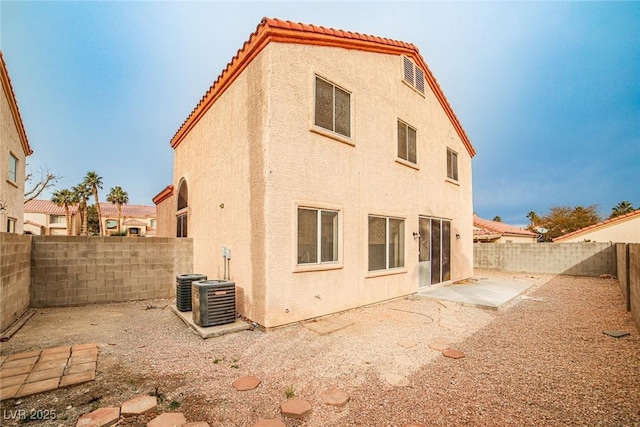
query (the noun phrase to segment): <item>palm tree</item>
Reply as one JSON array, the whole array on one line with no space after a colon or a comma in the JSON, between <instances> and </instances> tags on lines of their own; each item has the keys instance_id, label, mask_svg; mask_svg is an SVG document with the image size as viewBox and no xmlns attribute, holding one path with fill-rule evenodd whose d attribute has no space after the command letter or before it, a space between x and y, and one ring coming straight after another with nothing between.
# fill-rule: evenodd
<instances>
[{"instance_id":1,"label":"palm tree","mask_svg":"<svg viewBox=\"0 0 640 427\"><path fill-rule=\"evenodd\" d=\"M631 203L627 201L620 201L616 206L612 208L612 212L609 218L613 218L630 213L635 211L635 209Z\"/></svg>"},{"instance_id":2,"label":"palm tree","mask_svg":"<svg viewBox=\"0 0 640 427\"><path fill-rule=\"evenodd\" d=\"M63 190L58 190L53 193L51 201L57 205L64 208L65 212L67 233L68 236L71 235L71 222L70 207L75 205L79 202L74 192L68 189L61 189Z\"/></svg>"},{"instance_id":3,"label":"palm tree","mask_svg":"<svg viewBox=\"0 0 640 427\"><path fill-rule=\"evenodd\" d=\"M129 200L127 192L117 185L116 187L111 188L109 193L107 196L106 200L111 203L116 204L117 210L118 220L117 229L119 235L121 232L121 208L122 204L127 204Z\"/></svg>"},{"instance_id":4,"label":"palm tree","mask_svg":"<svg viewBox=\"0 0 640 427\"><path fill-rule=\"evenodd\" d=\"M88 222L88 199L92 194L92 190L87 183L83 181L83 182L79 184L72 188L72 190L77 198L79 202L80 211L82 223L81 230L81 235L87 236L88 232L87 228Z\"/></svg>"},{"instance_id":5,"label":"palm tree","mask_svg":"<svg viewBox=\"0 0 640 427\"><path fill-rule=\"evenodd\" d=\"M97 173L93 171L89 171L86 175L84 181L85 184L90 187L95 200L95 203L97 211L99 228L99 234L104 235L103 225L101 219L101 213L99 201L98 189L102 189L102 178Z\"/></svg>"}]
</instances>

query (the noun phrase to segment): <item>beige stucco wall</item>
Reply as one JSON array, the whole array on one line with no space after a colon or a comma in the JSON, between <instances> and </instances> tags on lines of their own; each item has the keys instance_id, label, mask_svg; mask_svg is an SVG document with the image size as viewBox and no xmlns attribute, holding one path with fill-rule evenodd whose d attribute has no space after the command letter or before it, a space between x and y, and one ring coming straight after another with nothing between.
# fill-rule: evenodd
<instances>
[{"instance_id":1,"label":"beige stucco wall","mask_svg":"<svg viewBox=\"0 0 640 427\"><path fill-rule=\"evenodd\" d=\"M613 242L636 243L640 243L640 217L636 216L626 220L611 224L606 224L594 230L588 230L584 232L568 238L560 240L559 243L580 242L586 241L599 242Z\"/></svg>"},{"instance_id":2,"label":"beige stucco wall","mask_svg":"<svg viewBox=\"0 0 640 427\"><path fill-rule=\"evenodd\" d=\"M0 126L0 201L5 204L6 210L0 212L0 232L6 231L8 218L12 218L16 220L16 233L21 234L23 230L24 183L26 166L26 158L6 94L4 90L0 90L0 117L1 121ZM15 182L9 181L8 177L9 159L10 153L14 155L18 160L17 167L17 176Z\"/></svg>"},{"instance_id":3,"label":"beige stucco wall","mask_svg":"<svg viewBox=\"0 0 640 427\"><path fill-rule=\"evenodd\" d=\"M176 221L175 223L176 201L175 196L171 195L156 205L156 213L157 217L156 234L157 237L176 237Z\"/></svg>"},{"instance_id":4,"label":"beige stucco wall","mask_svg":"<svg viewBox=\"0 0 640 427\"><path fill-rule=\"evenodd\" d=\"M264 326L271 327L327 314L416 292L418 287L418 241L413 238L420 215L452 220L452 242L452 281L473 275L471 158L434 95L429 90L425 98L401 81L402 57L335 48L270 43L204 116L175 150L174 183L176 195L183 177L189 184L189 236L194 238L194 271L216 279L224 276L222 245L231 248L230 275L239 288L239 312ZM340 210L340 268L299 272L296 263L297 205ZM347 144L317 132L313 125L314 78L315 73L352 92L352 144ZM405 268L383 274L368 272L367 221L370 213L405 218ZM397 118L418 129L418 169L397 162ZM458 152L459 181L455 183L446 180L446 147Z\"/></svg>"}]
</instances>

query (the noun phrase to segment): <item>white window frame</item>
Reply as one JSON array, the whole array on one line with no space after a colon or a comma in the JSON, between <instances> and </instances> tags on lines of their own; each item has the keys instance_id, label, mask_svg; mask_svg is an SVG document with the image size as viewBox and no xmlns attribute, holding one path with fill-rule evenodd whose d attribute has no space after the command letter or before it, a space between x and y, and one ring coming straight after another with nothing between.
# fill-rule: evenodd
<instances>
[{"instance_id":1,"label":"white window frame","mask_svg":"<svg viewBox=\"0 0 640 427\"><path fill-rule=\"evenodd\" d=\"M352 92L328 79L317 74L313 74L313 92L312 109L313 113L311 119L312 126L311 129L314 132L331 138L350 145L354 145L354 125L353 121L354 103L354 95ZM326 128L320 125L316 124L317 108L317 81L318 79L330 84L333 88L333 120L332 129ZM335 131L336 125L336 116L335 111L336 107L335 100L335 92L336 88L348 94L349 96L349 135L346 135L339 132Z\"/></svg>"},{"instance_id":2,"label":"white window frame","mask_svg":"<svg viewBox=\"0 0 640 427\"><path fill-rule=\"evenodd\" d=\"M406 240L405 231L406 219L402 217L372 214L367 215L367 271L370 276L389 273L402 272L406 272ZM385 268L381 269L371 270L369 269L370 257L370 247L369 222L370 218L379 218L385 220ZM390 255L390 220L395 220L402 221L402 265L398 266L390 267L389 257Z\"/></svg>"},{"instance_id":3,"label":"white window frame","mask_svg":"<svg viewBox=\"0 0 640 427\"><path fill-rule=\"evenodd\" d=\"M7 180L12 183L17 183L18 175L18 165L19 159L11 152L9 152L9 158L8 171Z\"/></svg>"},{"instance_id":4,"label":"white window frame","mask_svg":"<svg viewBox=\"0 0 640 427\"><path fill-rule=\"evenodd\" d=\"M417 149L418 144L417 139L417 129L406 122L398 118L397 123L398 130L401 125L405 126L406 130L405 132L406 140L404 140L407 157L405 158L401 157L399 151L397 154L398 159L402 161L401 163L408 163L409 165L416 166L417 164L417 160L418 156ZM415 161L409 160L409 128L415 132L415 145L414 149L415 153ZM398 150L401 140L400 142L398 138L397 145L397 152ZM398 135L398 132L395 133Z\"/></svg>"},{"instance_id":5,"label":"white window frame","mask_svg":"<svg viewBox=\"0 0 640 427\"><path fill-rule=\"evenodd\" d=\"M52 225L66 225L66 215L50 214L49 219L49 224Z\"/></svg>"},{"instance_id":6,"label":"white window frame","mask_svg":"<svg viewBox=\"0 0 640 427\"><path fill-rule=\"evenodd\" d=\"M17 221L17 219L12 217L8 217L7 219L6 230L9 233L16 233Z\"/></svg>"},{"instance_id":7,"label":"white window frame","mask_svg":"<svg viewBox=\"0 0 640 427\"><path fill-rule=\"evenodd\" d=\"M448 179L457 183L459 180L458 153L447 146L447 179Z\"/></svg>"},{"instance_id":8,"label":"white window frame","mask_svg":"<svg viewBox=\"0 0 640 427\"><path fill-rule=\"evenodd\" d=\"M298 201L294 203L292 214L293 215L292 240L292 272L298 273L339 269L343 268L344 263L343 250L343 238L344 234L343 223L343 208L342 206L306 201ZM318 228L317 250L318 256L318 262L312 263L299 263L298 254L298 215L299 209L315 210L320 213L317 215L318 227L321 227L321 211L337 213L337 223L335 232L337 236L336 248L337 252L337 260L321 262L321 228Z\"/></svg>"}]
</instances>

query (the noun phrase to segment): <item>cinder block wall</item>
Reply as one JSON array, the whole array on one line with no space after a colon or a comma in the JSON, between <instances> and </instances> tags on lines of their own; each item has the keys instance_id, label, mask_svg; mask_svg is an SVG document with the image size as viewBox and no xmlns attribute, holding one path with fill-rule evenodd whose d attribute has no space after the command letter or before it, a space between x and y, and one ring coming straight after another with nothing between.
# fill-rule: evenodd
<instances>
[{"instance_id":1,"label":"cinder block wall","mask_svg":"<svg viewBox=\"0 0 640 427\"><path fill-rule=\"evenodd\" d=\"M640 244L629 244L629 292L630 308L633 319L639 331L640 331Z\"/></svg>"},{"instance_id":2,"label":"cinder block wall","mask_svg":"<svg viewBox=\"0 0 640 427\"><path fill-rule=\"evenodd\" d=\"M192 239L162 238L43 236L33 236L31 274L31 307L46 307L79 305L95 303L118 302L155 298L167 298L175 295L175 276L192 272Z\"/></svg>"},{"instance_id":3,"label":"cinder block wall","mask_svg":"<svg viewBox=\"0 0 640 427\"><path fill-rule=\"evenodd\" d=\"M564 274L582 276L598 276L604 274L616 275L615 248L614 244L603 242L579 242L577 243L544 243L474 244L474 268L493 269L508 271L553 274Z\"/></svg>"},{"instance_id":4,"label":"cinder block wall","mask_svg":"<svg viewBox=\"0 0 640 427\"><path fill-rule=\"evenodd\" d=\"M616 274L623 293L626 304L627 311L630 311L630 299L629 266L629 244L623 243L615 243L616 257Z\"/></svg>"},{"instance_id":5,"label":"cinder block wall","mask_svg":"<svg viewBox=\"0 0 640 427\"><path fill-rule=\"evenodd\" d=\"M28 309L30 304L29 286L30 282L31 254L31 236L0 232L0 331L4 331Z\"/></svg>"}]
</instances>

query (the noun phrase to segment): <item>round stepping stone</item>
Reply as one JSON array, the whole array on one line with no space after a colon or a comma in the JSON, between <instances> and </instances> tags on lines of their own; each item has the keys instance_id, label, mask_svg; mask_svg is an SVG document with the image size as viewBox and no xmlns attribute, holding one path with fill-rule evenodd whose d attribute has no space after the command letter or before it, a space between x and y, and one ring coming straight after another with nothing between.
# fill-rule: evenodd
<instances>
[{"instance_id":1,"label":"round stepping stone","mask_svg":"<svg viewBox=\"0 0 640 427\"><path fill-rule=\"evenodd\" d=\"M129 400L125 402L121 406L121 413L126 415L127 414L139 415L157 406L157 399L155 396L145 395L141 395Z\"/></svg>"},{"instance_id":2,"label":"round stepping stone","mask_svg":"<svg viewBox=\"0 0 640 427\"><path fill-rule=\"evenodd\" d=\"M240 378L239 378L232 384L235 389L239 391L244 391L254 389L258 387L262 380L254 376L245 376Z\"/></svg>"},{"instance_id":3,"label":"round stepping stone","mask_svg":"<svg viewBox=\"0 0 640 427\"><path fill-rule=\"evenodd\" d=\"M438 351L442 351L448 348L449 348L449 344L442 343L440 342L433 342L435 343L431 343L427 346L432 349Z\"/></svg>"},{"instance_id":4,"label":"round stepping stone","mask_svg":"<svg viewBox=\"0 0 640 427\"><path fill-rule=\"evenodd\" d=\"M286 425L281 421L277 419L261 419L252 427L286 427Z\"/></svg>"},{"instance_id":5,"label":"round stepping stone","mask_svg":"<svg viewBox=\"0 0 640 427\"><path fill-rule=\"evenodd\" d=\"M183 426L187 421L183 414L173 412L175 413L164 413L159 415L147 423L147 427L168 427Z\"/></svg>"},{"instance_id":6,"label":"round stepping stone","mask_svg":"<svg viewBox=\"0 0 640 427\"><path fill-rule=\"evenodd\" d=\"M103 407L105 408L100 408L90 413L84 415L79 418L76 424L76 427L110 426L114 424L118 421L120 414L120 408L116 407Z\"/></svg>"},{"instance_id":7,"label":"round stepping stone","mask_svg":"<svg viewBox=\"0 0 640 427\"><path fill-rule=\"evenodd\" d=\"M465 353L459 350L448 348L444 350L443 349L442 353L444 356L455 359L459 359L465 357Z\"/></svg>"},{"instance_id":8,"label":"round stepping stone","mask_svg":"<svg viewBox=\"0 0 640 427\"><path fill-rule=\"evenodd\" d=\"M408 379L400 375L394 374L387 374L385 378L388 383L396 387L406 387L410 385L410 383Z\"/></svg>"},{"instance_id":9,"label":"round stepping stone","mask_svg":"<svg viewBox=\"0 0 640 427\"><path fill-rule=\"evenodd\" d=\"M341 390L336 388L332 388L321 393L321 397L324 403L328 405L339 407L344 406L348 402L350 398L349 394Z\"/></svg>"},{"instance_id":10,"label":"round stepping stone","mask_svg":"<svg viewBox=\"0 0 640 427\"><path fill-rule=\"evenodd\" d=\"M309 402L305 400L297 399L293 399L281 403L281 412L283 416L290 418L294 418L299 419L303 418L311 412L311 406Z\"/></svg>"},{"instance_id":11,"label":"round stepping stone","mask_svg":"<svg viewBox=\"0 0 640 427\"><path fill-rule=\"evenodd\" d=\"M412 348L416 346L416 342L414 341L402 341L397 343L402 347L407 349Z\"/></svg>"}]
</instances>

